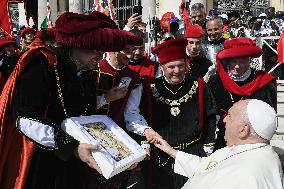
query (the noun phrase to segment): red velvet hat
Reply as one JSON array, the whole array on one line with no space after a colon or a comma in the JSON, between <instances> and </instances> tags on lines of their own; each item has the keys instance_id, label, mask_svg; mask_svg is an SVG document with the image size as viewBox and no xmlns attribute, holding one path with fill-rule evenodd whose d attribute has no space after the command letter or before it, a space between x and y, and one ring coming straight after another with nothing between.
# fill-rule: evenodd
<instances>
[{"instance_id":1,"label":"red velvet hat","mask_svg":"<svg viewBox=\"0 0 284 189\"><path fill-rule=\"evenodd\" d=\"M36 34L36 30L35 30L32 28L27 27L27 28L24 29L21 33L21 37L25 37L25 34L29 32L32 32L35 36Z\"/></svg>"},{"instance_id":2,"label":"red velvet hat","mask_svg":"<svg viewBox=\"0 0 284 189\"><path fill-rule=\"evenodd\" d=\"M205 32L204 31L202 27L198 25L192 25L188 27L186 27L185 38L199 38L203 37Z\"/></svg>"},{"instance_id":3,"label":"red velvet hat","mask_svg":"<svg viewBox=\"0 0 284 189\"><path fill-rule=\"evenodd\" d=\"M37 32L36 37L42 40L54 40L55 38L55 29L53 28L46 28L48 29L43 29Z\"/></svg>"},{"instance_id":4,"label":"red velvet hat","mask_svg":"<svg viewBox=\"0 0 284 189\"><path fill-rule=\"evenodd\" d=\"M173 39L165 42L159 45L153 49L153 53L156 54L157 54L158 58L159 58L160 64L164 64L171 61L179 59L185 59L186 54L186 50L187 40L183 38L179 38L177 39Z\"/></svg>"},{"instance_id":5,"label":"red velvet hat","mask_svg":"<svg viewBox=\"0 0 284 189\"><path fill-rule=\"evenodd\" d=\"M12 44L16 47L17 46L16 42L13 38L9 37L2 37L4 38L0 38L0 51L3 47L4 48L5 45Z\"/></svg>"},{"instance_id":6,"label":"red velvet hat","mask_svg":"<svg viewBox=\"0 0 284 189\"><path fill-rule=\"evenodd\" d=\"M224 46L224 47L218 54L218 58L221 60L236 58L246 57L250 57L255 58L260 56L261 54L262 56L262 50L260 47L256 46L256 43L252 40L249 38L238 38L234 39L225 41Z\"/></svg>"},{"instance_id":7,"label":"red velvet hat","mask_svg":"<svg viewBox=\"0 0 284 189\"><path fill-rule=\"evenodd\" d=\"M78 14L76 13L67 12L61 15L57 20L55 25L56 33L56 43L66 46L82 48L87 49L94 49L99 51L110 52L116 52L122 50L127 44L140 46L143 42L142 39L126 31L118 30L117 26L113 20L107 16L99 12L95 11L89 15Z\"/></svg>"}]
</instances>

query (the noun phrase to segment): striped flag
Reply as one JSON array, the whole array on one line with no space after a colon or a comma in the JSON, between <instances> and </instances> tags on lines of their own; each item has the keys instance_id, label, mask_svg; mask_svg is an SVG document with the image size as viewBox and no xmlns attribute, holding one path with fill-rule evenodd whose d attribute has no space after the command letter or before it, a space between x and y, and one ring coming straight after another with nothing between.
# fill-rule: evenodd
<instances>
[{"instance_id":1,"label":"striped flag","mask_svg":"<svg viewBox=\"0 0 284 189\"><path fill-rule=\"evenodd\" d=\"M278 54L278 58L277 62L282 63L284 63L284 33L283 31L278 41L277 50Z\"/></svg>"},{"instance_id":2,"label":"striped flag","mask_svg":"<svg viewBox=\"0 0 284 189\"><path fill-rule=\"evenodd\" d=\"M112 19L114 20L115 18L114 8L113 5L112 0L96 0L94 4L94 10L97 11L101 12L108 16Z\"/></svg>"},{"instance_id":3,"label":"striped flag","mask_svg":"<svg viewBox=\"0 0 284 189\"><path fill-rule=\"evenodd\" d=\"M184 16L185 27L188 27L189 28L192 24L190 20L190 17L188 11L190 11L185 9L188 8L184 5L186 5L186 0L182 0L181 5L180 6Z\"/></svg>"},{"instance_id":4,"label":"striped flag","mask_svg":"<svg viewBox=\"0 0 284 189\"><path fill-rule=\"evenodd\" d=\"M50 7L49 0L47 0L47 15L41 24L40 28L42 29L47 28L52 28L53 26L51 18L51 11Z\"/></svg>"},{"instance_id":5,"label":"striped flag","mask_svg":"<svg viewBox=\"0 0 284 189\"><path fill-rule=\"evenodd\" d=\"M0 16L0 37L11 36L13 36L12 29L10 14L8 4L8 0L0 0L0 9L1 7Z\"/></svg>"}]
</instances>

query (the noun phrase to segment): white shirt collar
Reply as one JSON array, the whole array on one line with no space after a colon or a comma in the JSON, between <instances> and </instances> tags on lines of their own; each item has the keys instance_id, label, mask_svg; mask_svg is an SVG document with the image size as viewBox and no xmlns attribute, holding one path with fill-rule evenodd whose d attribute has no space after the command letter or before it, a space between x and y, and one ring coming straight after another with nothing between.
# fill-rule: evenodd
<instances>
[{"instance_id":1,"label":"white shirt collar","mask_svg":"<svg viewBox=\"0 0 284 189\"><path fill-rule=\"evenodd\" d=\"M237 81L244 81L250 77L252 70L251 72L251 68L249 68L243 75L238 77L229 72L229 75L232 80Z\"/></svg>"}]
</instances>

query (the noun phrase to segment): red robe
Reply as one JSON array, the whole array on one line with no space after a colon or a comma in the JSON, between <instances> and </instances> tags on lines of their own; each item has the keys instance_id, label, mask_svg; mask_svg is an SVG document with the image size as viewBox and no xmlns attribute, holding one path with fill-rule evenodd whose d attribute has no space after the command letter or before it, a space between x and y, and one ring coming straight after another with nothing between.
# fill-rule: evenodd
<instances>
[{"instance_id":1,"label":"red robe","mask_svg":"<svg viewBox=\"0 0 284 189\"><path fill-rule=\"evenodd\" d=\"M120 70L116 70L106 61L108 60L101 60L99 64L99 76L98 80L99 82L99 87L102 83L109 86L109 83L103 83L106 82L110 82L108 81L104 81L100 75L101 73L105 73L110 75L113 76L113 81L111 85L113 85L111 87L117 86L122 78L124 77L128 77L132 78L128 88L129 89L127 93L124 98L114 101L110 102L108 106L107 114L121 127L126 130L124 120L124 112L128 99L133 88L135 88L140 82L139 76L136 71L131 70L127 67L125 67ZM99 88L98 91L100 90Z\"/></svg>"},{"instance_id":2,"label":"red robe","mask_svg":"<svg viewBox=\"0 0 284 189\"><path fill-rule=\"evenodd\" d=\"M152 82L154 81L155 77L155 63L148 58L146 57L144 57L142 62L140 63L142 64L136 65L128 65L128 66L130 69L135 71L139 73L140 77L140 78L144 78Z\"/></svg>"},{"instance_id":3,"label":"red robe","mask_svg":"<svg viewBox=\"0 0 284 189\"><path fill-rule=\"evenodd\" d=\"M14 70L11 74L5 85L0 98L0 188L7 189L23 189L25 185L26 178L28 173L35 145L24 136L19 133L16 128L15 124L15 120L12 119L10 115L10 109L12 102L14 91L15 85L18 77L21 74L34 55L42 53L48 60L49 64L56 64L56 58L51 50L44 45L39 42L41 41L35 41L30 47L30 49L22 55L17 64Z\"/></svg>"}]
</instances>

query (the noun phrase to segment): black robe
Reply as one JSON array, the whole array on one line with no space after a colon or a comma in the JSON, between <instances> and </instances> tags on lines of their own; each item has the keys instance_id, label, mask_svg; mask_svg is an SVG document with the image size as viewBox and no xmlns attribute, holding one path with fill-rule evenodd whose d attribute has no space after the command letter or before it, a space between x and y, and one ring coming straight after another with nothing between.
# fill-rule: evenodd
<instances>
[{"instance_id":1,"label":"black robe","mask_svg":"<svg viewBox=\"0 0 284 189\"><path fill-rule=\"evenodd\" d=\"M114 179L106 180L93 169L89 168L87 164L82 162L73 155L74 150L80 143L60 130L60 123L66 118L61 101L57 86L57 80L55 76L55 67L47 64L47 59L41 55L36 55L27 66L22 74L16 84L15 92L13 100L13 110L14 118L23 117L32 118L48 125L53 125L55 132L55 141L57 145L57 149L49 150L43 149L42 145L37 147L33 156L32 162L26 183L25 189L78 189L119 188L115 179L119 181L124 180L125 175L113 177ZM69 59L68 49L63 48L55 49L58 60L57 68L59 75L59 80L63 96L64 104L68 117L74 117L82 115L91 115L96 114L96 77L95 72L88 70L77 74L76 67L74 63Z\"/></svg>"},{"instance_id":2,"label":"black robe","mask_svg":"<svg viewBox=\"0 0 284 189\"><path fill-rule=\"evenodd\" d=\"M216 75L215 75L209 80L208 85L211 90L216 102L219 113L220 119L218 122L218 128L219 130L217 134L217 138L216 143L215 150L222 148L226 146L226 143L224 139L225 131L225 129L223 121L223 112L227 112L232 106L234 103L240 101L238 100L251 99L256 99L261 100L267 103L273 107L276 111L277 103L277 92L275 83L271 82L255 92L252 96L247 97L235 95L224 88L221 79L220 81L220 77L217 73ZM252 72L248 79L244 81L237 81L238 86L243 86L248 83L254 80L255 79L256 71L252 69Z\"/></svg>"},{"instance_id":3,"label":"black robe","mask_svg":"<svg viewBox=\"0 0 284 189\"><path fill-rule=\"evenodd\" d=\"M172 146L179 150L200 156L205 156L206 154L203 148L204 144L214 143L215 139L215 131L216 127L215 124L216 106L212 95L205 84L204 88L203 109L204 121L203 128L200 128L199 101L198 87L193 90L194 86L198 82L190 77L186 76L184 83L177 85L171 85L165 81L164 76L156 79L155 84L152 88L153 100L153 104L152 127ZM163 152L155 148L153 155L155 164L158 168L156 175L158 177L156 183L158 187L173 189L174 188L181 188L187 179L174 173L172 168L174 161L173 159ZM178 110L165 103L160 101L162 95L163 99L176 100L185 97L185 100L178 105L180 112L177 116L174 110ZM173 92L178 92L175 95L170 92L169 89ZM193 91L191 95L189 91ZM190 98L186 98L187 94Z\"/></svg>"},{"instance_id":4,"label":"black robe","mask_svg":"<svg viewBox=\"0 0 284 189\"><path fill-rule=\"evenodd\" d=\"M0 59L1 61L1 58L3 62L1 66L0 67L1 76L2 76L7 80L10 75L15 67L15 66L17 63L18 59L18 55L14 54L16 55L8 56L2 56Z\"/></svg>"},{"instance_id":5,"label":"black robe","mask_svg":"<svg viewBox=\"0 0 284 189\"><path fill-rule=\"evenodd\" d=\"M188 71L187 71L189 75L193 78L204 77L207 72L208 72L208 68L212 65L212 62L203 55L201 53L198 57L190 58L192 57L187 57L186 60L186 64Z\"/></svg>"}]
</instances>

